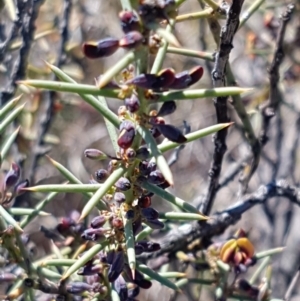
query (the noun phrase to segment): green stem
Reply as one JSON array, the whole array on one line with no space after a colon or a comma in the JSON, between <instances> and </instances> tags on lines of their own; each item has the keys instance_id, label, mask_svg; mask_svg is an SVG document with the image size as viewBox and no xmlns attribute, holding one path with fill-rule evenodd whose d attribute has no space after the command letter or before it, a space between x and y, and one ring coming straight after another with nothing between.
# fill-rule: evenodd
<instances>
[{"instance_id":1,"label":"green stem","mask_svg":"<svg viewBox=\"0 0 300 301\"><path fill-rule=\"evenodd\" d=\"M168 53L171 53L185 56L198 58L210 61L214 61L214 56L212 53L199 51L186 49L182 48L171 47L169 46L167 50Z\"/></svg>"},{"instance_id":2,"label":"green stem","mask_svg":"<svg viewBox=\"0 0 300 301\"><path fill-rule=\"evenodd\" d=\"M209 18L214 12L215 11L211 8L210 8L203 10L204 11L190 13L177 16L176 18L176 22L180 22L194 20L205 18Z\"/></svg>"},{"instance_id":3,"label":"green stem","mask_svg":"<svg viewBox=\"0 0 300 301\"><path fill-rule=\"evenodd\" d=\"M241 18L240 17L239 30L246 22L259 8L265 1L266 0L257 0L252 3L252 4L244 13L243 11Z\"/></svg>"}]
</instances>

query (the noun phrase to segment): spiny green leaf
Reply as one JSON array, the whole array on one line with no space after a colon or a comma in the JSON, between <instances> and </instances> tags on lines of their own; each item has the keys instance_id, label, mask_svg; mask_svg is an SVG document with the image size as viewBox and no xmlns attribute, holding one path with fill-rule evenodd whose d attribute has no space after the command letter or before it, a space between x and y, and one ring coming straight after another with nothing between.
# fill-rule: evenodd
<instances>
[{"instance_id":1,"label":"spiny green leaf","mask_svg":"<svg viewBox=\"0 0 300 301\"><path fill-rule=\"evenodd\" d=\"M2 217L6 222L14 227L17 232L22 233L23 233L23 231L19 224L5 209L1 204L0 206L0 218Z\"/></svg>"},{"instance_id":2,"label":"spiny green leaf","mask_svg":"<svg viewBox=\"0 0 300 301\"><path fill-rule=\"evenodd\" d=\"M88 94L108 97L117 98L120 91L119 89L104 89L106 88L101 89L97 87L92 85L80 84L61 82L57 81L43 80L25 80L23 81L18 81L18 84L29 86L36 88L49 90L56 91L73 93L84 94Z\"/></svg>"},{"instance_id":3,"label":"spiny green leaf","mask_svg":"<svg viewBox=\"0 0 300 301\"><path fill-rule=\"evenodd\" d=\"M8 115L1 121L0 126L0 134L4 133L3 132L9 124L15 120L22 111L25 105L25 104L22 105L16 108Z\"/></svg>"},{"instance_id":4,"label":"spiny green leaf","mask_svg":"<svg viewBox=\"0 0 300 301\"><path fill-rule=\"evenodd\" d=\"M13 215L29 215L36 211L36 209L24 208L20 208L12 207L7 211ZM38 214L40 216L47 216L51 215L51 214L44 211L39 211Z\"/></svg>"},{"instance_id":5,"label":"spiny green leaf","mask_svg":"<svg viewBox=\"0 0 300 301\"><path fill-rule=\"evenodd\" d=\"M78 260L76 259L51 259L43 261L40 265L43 266L71 266Z\"/></svg>"},{"instance_id":6,"label":"spiny green leaf","mask_svg":"<svg viewBox=\"0 0 300 301\"><path fill-rule=\"evenodd\" d=\"M104 244L96 244L93 246L87 251L73 264L72 265L61 278L61 280L65 280L77 271L82 267L90 260L99 252L106 246L106 243L102 243Z\"/></svg>"},{"instance_id":7,"label":"spiny green leaf","mask_svg":"<svg viewBox=\"0 0 300 301\"><path fill-rule=\"evenodd\" d=\"M120 167L115 170L95 193L84 207L81 213L80 220L83 220L93 209L96 205L107 192L123 174L124 174L126 170L124 167Z\"/></svg>"},{"instance_id":8,"label":"spiny green leaf","mask_svg":"<svg viewBox=\"0 0 300 301\"><path fill-rule=\"evenodd\" d=\"M126 218L125 216L125 212L123 212L123 219L125 236L126 250L128 261L129 266L131 270L133 278L134 278L136 265L135 246L134 236L132 226L132 222L131 220Z\"/></svg>"},{"instance_id":9,"label":"spiny green leaf","mask_svg":"<svg viewBox=\"0 0 300 301\"><path fill-rule=\"evenodd\" d=\"M274 248L269 250L263 251L256 254L255 253L255 258L257 259L261 259L265 257L275 255L281 253L286 248L284 247L277 247L279 248Z\"/></svg>"},{"instance_id":10,"label":"spiny green leaf","mask_svg":"<svg viewBox=\"0 0 300 301\"><path fill-rule=\"evenodd\" d=\"M25 217L25 218L21 220L20 225L23 228L25 228L39 213L48 203L54 199L54 197L59 193L55 192L52 192L43 200L35 206L35 210L29 215Z\"/></svg>"},{"instance_id":11,"label":"spiny green leaf","mask_svg":"<svg viewBox=\"0 0 300 301\"><path fill-rule=\"evenodd\" d=\"M136 241L140 241L143 240L149 235L153 232L153 229L148 226L146 227L138 234L137 233L136 240Z\"/></svg>"},{"instance_id":12,"label":"spiny green leaf","mask_svg":"<svg viewBox=\"0 0 300 301\"><path fill-rule=\"evenodd\" d=\"M156 101L158 102L162 102L172 100L185 100L201 98L205 98L218 97L225 96L236 95L248 92L254 90L252 89L247 88L231 87L220 87L222 88L190 90L164 92L160 94L158 92Z\"/></svg>"},{"instance_id":13,"label":"spiny green leaf","mask_svg":"<svg viewBox=\"0 0 300 301\"><path fill-rule=\"evenodd\" d=\"M146 182L145 181L142 185L143 188L157 195L176 206L185 211L192 213L199 214L199 216L203 216L195 207L181 199L173 195L157 186Z\"/></svg>"},{"instance_id":14,"label":"spiny green leaf","mask_svg":"<svg viewBox=\"0 0 300 301\"><path fill-rule=\"evenodd\" d=\"M137 270L147 275L152 279L153 279L166 286L176 291L180 291L180 290L174 283L167 279L168 278L163 277L154 271L143 264L137 264Z\"/></svg>"},{"instance_id":15,"label":"spiny green leaf","mask_svg":"<svg viewBox=\"0 0 300 301\"><path fill-rule=\"evenodd\" d=\"M38 192L59 192L72 193L81 192L79 193L95 192L104 185L100 184L48 184L46 185L41 185L25 188L23 189L27 191Z\"/></svg>"},{"instance_id":16,"label":"spiny green leaf","mask_svg":"<svg viewBox=\"0 0 300 301\"><path fill-rule=\"evenodd\" d=\"M4 107L0 109L0 120L2 120L6 114L12 111L18 103L22 96L21 94L20 96L19 96L15 98L14 98L7 103Z\"/></svg>"},{"instance_id":17,"label":"spiny green leaf","mask_svg":"<svg viewBox=\"0 0 300 301\"><path fill-rule=\"evenodd\" d=\"M164 213L159 213L159 218L164 219L181 220L205 220L209 219L208 217L196 213L192 213L174 212L166 212Z\"/></svg>"},{"instance_id":18,"label":"spiny green leaf","mask_svg":"<svg viewBox=\"0 0 300 301\"><path fill-rule=\"evenodd\" d=\"M3 147L1 149L1 153L0 155L1 157L2 162L3 160L6 156L10 148L14 142L19 132L20 128L19 126L13 133L9 135L8 139L5 141Z\"/></svg>"},{"instance_id":19,"label":"spiny green leaf","mask_svg":"<svg viewBox=\"0 0 300 301\"><path fill-rule=\"evenodd\" d=\"M102 75L101 75L100 79L98 83L98 87L101 88L105 87L110 81L124 69L131 63L134 61L135 57L135 56L134 52L129 52L112 67L108 70Z\"/></svg>"},{"instance_id":20,"label":"spiny green leaf","mask_svg":"<svg viewBox=\"0 0 300 301\"><path fill-rule=\"evenodd\" d=\"M116 115L110 110L102 103L101 105L101 97L99 100L95 97L91 95L83 94L79 94L83 99L86 103L90 104L93 107L107 120L112 123L115 127L119 128L120 121ZM57 67L48 63L47 64L54 74L61 80L65 82L76 84L77 84L76 81L69 76L60 69Z\"/></svg>"},{"instance_id":21,"label":"spiny green leaf","mask_svg":"<svg viewBox=\"0 0 300 301\"><path fill-rule=\"evenodd\" d=\"M139 126L137 126L137 130L142 137L144 139L151 151L152 156L154 156L156 163L163 175L166 181L172 186L174 185L173 176L169 166L166 160L163 156L161 152L158 148L154 139L149 130L143 127Z\"/></svg>"},{"instance_id":22,"label":"spiny green leaf","mask_svg":"<svg viewBox=\"0 0 300 301\"><path fill-rule=\"evenodd\" d=\"M221 124L218 124L202 129L186 135L185 136L187 140L187 143L204 137L219 131L233 124L231 123L225 123ZM162 152L166 152L167 151L175 148L181 145L179 144L171 141L167 141L158 145L158 149Z\"/></svg>"}]
</instances>

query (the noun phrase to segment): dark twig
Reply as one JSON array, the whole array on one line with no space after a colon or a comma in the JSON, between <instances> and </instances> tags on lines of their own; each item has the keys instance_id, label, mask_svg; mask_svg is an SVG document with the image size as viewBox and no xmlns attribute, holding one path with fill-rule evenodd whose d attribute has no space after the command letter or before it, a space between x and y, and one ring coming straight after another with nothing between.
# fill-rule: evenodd
<instances>
[{"instance_id":1,"label":"dark twig","mask_svg":"<svg viewBox=\"0 0 300 301\"><path fill-rule=\"evenodd\" d=\"M47 153L50 149L49 147L45 147L44 142L44 138L53 120L54 108L55 101L56 97L56 92L52 91L47 92L43 92L43 100L39 109L39 116L37 128L39 129L37 135L37 139L33 145L31 155L28 159L28 165L26 169L26 176L32 184L34 181L34 176L37 163L40 157ZM64 6L63 13L60 24L60 31L61 39L57 56L57 61L56 65L59 67L66 63L67 55L65 51L67 42L69 38L69 23L70 15L72 4L72 0L64 0ZM51 80L55 80L55 76L53 74Z\"/></svg>"},{"instance_id":2,"label":"dark twig","mask_svg":"<svg viewBox=\"0 0 300 301\"><path fill-rule=\"evenodd\" d=\"M3 62L7 54L8 48L13 39L17 37L19 31L22 25L22 16L25 12L25 10L21 10L21 12L18 7L18 11L17 18L14 22L12 26L8 35L2 43L0 43L0 62Z\"/></svg>"},{"instance_id":3,"label":"dark twig","mask_svg":"<svg viewBox=\"0 0 300 301\"><path fill-rule=\"evenodd\" d=\"M228 227L235 224L242 216L246 212L256 205L263 204L269 199L273 197L283 197L288 199L293 203L300 206L300 188L288 184L287 180L279 180L259 187L254 193L244 196L232 206L211 216L211 219L205 223L200 224L195 222L181 226L169 232L168 234L161 243L161 250L154 253L140 255L139 258L144 259L149 259L156 258L164 254L168 253L169 257L173 257L176 252L180 250L183 251L187 250L189 244L196 239L207 238L222 234Z\"/></svg>"},{"instance_id":4,"label":"dark twig","mask_svg":"<svg viewBox=\"0 0 300 301\"><path fill-rule=\"evenodd\" d=\"M263 107L261 112L263 119L262 127L259 138L262 145L266 144L268 140L268 130L270 123L271 118L275 115L279 105L282 98L278 86L279 78L279 69L284 57L283 43L287 25L290 20L295 7L293 4L288 5L286 10L281 17L281 22L276 42L276 46L273 60L271 66L269 70L270 88L270 92L269 99L268 103Z\"/></svg>"},{"instance_id":5,"label":"dark twig","mask_svg":"<svg viewBox=\"0 0 300 301\"><path fill-rule=\"evenodd\" d=\"M44 0L33 0L29 1L21 0L17 2L17 20L14 25L11 33L6 41L3 46L1 55L4 55L4 52L7 51L9 44L16 34L19 28L21 28L22 44L20 49L19 54L12 67L12 71L10 75L10 79L5 89L1 92L0 97L0 101L2 105L6 103L9 99L13 97L16 89L17 81L22 79L25 77L27 66L27 62L32 43L34 38L35 26L35 22L38 16L39 8L43 4Z\"/></svg>"},{"instance_id":6,"label":"dark twig","mask_svg":"<svg viewBox=\"0 0 300 301\"><path fill-rule=\"evenodd\" d=\"M212 74L212 78L214 87L220 87L225 86L225 81L226 67L231 49L233 48L232 42L239 25L239 16L244 0L234 0L227 14L227 18L226 25L222 28L220 38L220 44L218 52L216 54L215 65ZM216 133L214 137L214 141L215 147L213 157L213 161L209 173L209 182L207 191L200 207L200 211L208 215L212 207L215 196L221 170L223 158L227 148L226 144L227 128ZM225 123L230 121L227 115L227 97L216 97L214 101L218 123Z\"/></svg>"},{"instance_id":7,"label":"dark twig","mask_svg":"<svg viewBox=\"0 0 300 301\"><path fill-rule=\"evenodd\" d=\"M227 168L226 173L220 180L217 186L216 187L216 191L217 191L226 186L232 181L233 181L236 176L241 172L244 167L249 156L248 157L240 159L238 162L234 163L229 167Z\"/></svg>"}]
</instances>

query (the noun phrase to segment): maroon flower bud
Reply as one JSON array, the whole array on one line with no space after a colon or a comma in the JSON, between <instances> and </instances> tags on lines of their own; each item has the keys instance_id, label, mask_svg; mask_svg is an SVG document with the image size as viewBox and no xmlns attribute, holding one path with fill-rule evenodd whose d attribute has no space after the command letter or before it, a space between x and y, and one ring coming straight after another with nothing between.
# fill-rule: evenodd
<instances>
[{"instance_id":1,"label":"maroon flower bud","mask_svg":"<svg viewBox=\"0 0 300 301\"><path fill-rule=\"evenodd\" d=\"M139 233L141 230L142 232L142 220L140 216L139 218L138 218L132 223L133 233L135 235Z\"/></svg>"},{"instance_id":2,"label":"maroon flower bud","mask_svg":"<svg viewBox=\"0 0 300 301\"><path fill-rule=\"evenodd\" d=\"M93 229L95 228L88 228L90 229L86 229L81 235L81 238L85 240L94 241L104 241L106 238L104 234L105 234L106 230L103 228L99 228Z\"/></svg>"},{"instance_id":3,"label":"maroon flower bud","mask_svg":"<svg viewBox=\"0 0 300 301\"><path fill-rule=\"evenodd\" d=\"M148 162L146 161L141 161L139 164L139 171L140 175L142 175L147 176L150 172L148 166Z\"/></svg>"},{"instance_id":4,"label":"maroon flower bud","mask_svg":"<svg viewBox=\"0 0 300 301\"><path fill-rule=\"evenodd\" d=\"M167 88L174 82L175 78L175 74L174 70L170 68L166 68L166 69L161 70L158 75L157 80L154 87L152 88Z\"/></svg>"},{"instance_id":5,"label":"maroon flower bud","mask_svg":"<svg viewBox=\"0 0 300 301\"><path fill-rule=\"evenodd\" d=\"M148 225L149 227L153 229L157 229L159 230L164 228L164 223L158 220L153 220L148 219L144 220L144 223Z\"/></svg>"},{"instance_id":6,"label":"maroon flower bud","mask_svg":"<svg viewBox=\"0 0 300 301\"><path fill-rule=\"evenodd\" d=\"M168 20L168 18L167 14L164 10L164 7L161 5L157 5L157 1L153 1L154 5L146 3L142 3L139 7L138 12L144 23L150 23L156 20L161 20L165 19ZM161 4L164 1L160 1Z\"/></svg>"},{"instance_id":7,"label":"maroon flower bud","mask_svg":"<svg viewBox=\"0 0 300 301\"><path fill-rule=\"evenodd\" d=\"M162 174L159 170L154 170L156 171L152 171L149 175L147 179L148 182L155 185L159 185L164 183L165 181L165 179Z\"/></svg>"},{"instance_id":8,"label":"maroon flower bud","mask_svg":"<svg viewBox=\"0 0 300 301\"><path fill-rule=\"evenodd\" d=\"M68 284L66 287L67 292L71 294L81 294L86 291L90 291L92 290L92 286L84 282L75 282Z\"/></svg>"},{"instance_id":9,"label":"maroon flower bud","mask_svg":"<svg viewBox=\"0 0 300 301\"><path fill-rule=\"evenodd\" d=\"M108 278L109 282L114 282L119 276L123 270L124 266L124 255L123 251L116 251L114 255L113 260L110 266L108 273Z\"/></svg>"},{"instance_id":10,"label":"maroon flower bud","mask_svg":"<svg viewBox=\"0 0 300 301\"><path fill-rule=\"evenodd\" d=\"M97 149L86 149L84 152L85 157L86 157L92 160L102 160L107 158L108 156L104 153L101 151Z\"/></svg>"},{"instance_id":11,"label":"maroon flower bud","mask_svg":"<svg viewBox=\"0 0 300 301\"><path fill-rule=\"evenodd\" d=\"M120 192L116 192L114 195L114 201L115 201L120 204L126 201L126 198L124 194Z\"/></svg>"},{"instance_id":12,"label":"maroon flower bud","mask_svg":"<svg viewBox=\"0 0 300 301\"><path fill-rule=\"evenodd\" d=\"M56 229L47 229L46 227L42 226L40 227L40 231L44 234L46 238L52 239L54 241L59 241L61 242L65 240L65 238L61 235L60 234Z\"/></svg>"},{"instance_id":13,"label":"maroon flower bud","mask_svg":"<svg viewBox=\"0 0 300 301\"><path fill-rule=\"evenodd\" d=\"M189 71L186 71L185 69L185 71L175 74L175 78L173 82L169 87L171 89L184 89L190 86L192 81L192 77L190 76Z\"/></svg>"},{"instance_id":14,"label":"maroon flower bud","mask_svg":"<svg viewBox=\"0 0 300 301\"><path fill-rule=\"evenodd\" d=\"M156 127L149 129L150 132L154 138L158 138L161 134L161 133L157 127Z\"/></svg>"},{"instance_id":15,"label":"maroon flower bud","mask_svg":"<svg viewBox=\"0 0 300 301\"><path fill-rule=\"evenodd\" d=\"M158 186L163 189L167 189L166 188L170 187L170 185L166 180L165 182L159 185Z\"/></svg>"},{"instance_id":16,"label":"maroon flower bud","mask_svg":"<svg viewBox=\"0 0 300 301\"><path fill-rule=\"evenodd\" d=\"M144 38L142 34L138 31L129 31L124 37L119 40L119 46L125 48L129 49L136 48L141 45L144 40Z\"/></svg>"},{"instance_id":17,"label":"maroon flower bud","mask_svg":"<svg viewBox=\"0 0 300 301\"><path fill-rule=\"evenodd\" d=\"M138 255L142 254L144 252L144 248L140 245L136 244L135 247L135 254Z\"/></svg>"},{"instance_id":18,"label":"maroon flower bud","mask_svg":"<svg viewBox=\"0 0 300 301\"><path fill-rule=\"evenodd\" d=\"M98 228L103 226L106 222L106 217L102 215L98 216L97 216L92 219L91 224L90 224L92 228Z\"/></svg>"},{"instance_id":19,"label":"maroon flower bud","mask_svg":"<svg viewBox=\"0 0 300 301\"><path fill-rule=\"evenodd\" d=\"M124 225L123 226L123 222L121 218L116 217L112 219L111 224L113 228L119 229L123 229Z\"/></svg>"},{"instance_id":20,"label":"maroon flower bud","mask_svg":"<svg viewBox=\"0 0 300 301\"><path fill-rule=\"evenodd\" d=\"M141 74L126 82L126 84L133 85L135 85L141 88L148 89L152 89L155 84L157 80L157 76L154 74Z\"/></svg>"},{"instance_id":21,"label":"maroon flower bud","mask_svg":"<svg viewBox=\"0 0 300 301\"><path fill-rule=\"evenodd\" d=\"M192 85L201 79L203 75L204 69L203 71L203 67L199 66L192 68L189 72L190 77L191 75L191 81L189 85L189 86Z\"/></svg>"},{"instance_id":22,"label":"maroon flower bud","mask_svg":"<svg viewBox=\"0 0 300 301\"><path fill-rule=\"evenodd\" d=\"M131 209L127 211L126 214L126 219L133 219L135 215L134 210Z\"/></svg>"},{"instance_id":23,"label":"maroon flower bud","mask_svg":"<svg viewBox=\"0 0 300 301\"><path fill-rule=\"evenodd\" d=\"M120 134L118 138L118 144L122 149L126 149L130 147L132 144L135 137L135 130L134 125L132 122L128 121L123 121L120 126Z\"/></svg>"},{"instance_id":24,"label":"maroon flower bud","mask_svg":"<svg viewBox=\"0 0 300 301\"><path fill-rule=\"evenodd\" d=\"M100 273L102 273L104 267L103 264L98 264L96 265L87 265L80 269L77 273L79 275L87 276L94 275Z\"/></svg>"},{"instance_id":25,"label":"maroon flower bud","mask_svg":"<svg viewBox=\"0 0 300 301\"><path fill-rule=\"evenodd\" d=\"M132 113L137 112L139 110L140 106L140 102L138 98L135 94L131 94L133 95L129 98L125 98L125 105L128 110Z\"/></svg>"},{"instance_id":26,"label":"maroon flower bud","mask_svg":"<svg viewBox=\"0 0 300 301\"><path fill-rule=\"evenodd\" d=\"M108 264L112 264L112 263L114 259L116 254L116 250L112 249L114 250L109 251L106 256L106 260Z\"/></svg>"},{"instance_id":27,"label":"maroon flower bud","mask_svg":"<svg viewBox=\"0 0 300 301\"><path fill-rule=\"evenodd\" d=\"M85 56L91 59L93 59L110 56L111 55L119 48L119 43L118 39L111 38L107 38L96 42L87 42L83 44L83 52Z\"/></svg>"},{"instance_id":28,"label":"maroon flower bud","mask_svg":"<svg viewBox=\"0 0 300 301\"><path fill-rule=\"evenodd\" d=\"M133 161L135 159L136 155L136 153L134 149L130 148L126 150L125 154L127 158L129 161Z\"/></svg>"},{"instance_id":29,"label":"maroon flower bud","mask_svg":"<svg viewBox=\"0 0 300 301\"><path fill-rule=\"evenodd\" d=\"M168 101L164 102L159 111L157 114L157 116L165 116L173 113L176 109L176 105L175 101Z\"/></svg>"},{"instance_id":30,"label":"maroon flower bud","mask_svg":"<svg viewBox=\"0 0 300 301\"><path fill-rule=\"evenodd\" d=\"M151 207L147 207L149 208L142 208L141 211L142 215L148 220L151 220L158 219L159 215L158 211Z\"/></svg>"},{"instance_id":31,"label":"maroon flower bud","mask_svg":"<svg viewBox=\"0 0 300 301\"><path fill-rule=\"evenodd\" d=\"M67 236L71 234L72 233L72 229L76 224L76 222L72 219L68 217L64 217L60 220L62 221L56 226L56 230L61 234L64 236Z\"/></svg>"},{"instance_id":32,"label":"maroon flower bud","mask_svg":"<svg viewBox=\"0 0 300 301\"><path fill-rule=\"evenodd\" d=\"M22 189L29 187L29 180L26 179L20 182L16 185L15 184L14 191L14 195L19 196L26 192L26 191Z\"/></svg>"},{"instance_id":33,"label":"maroon flower bud","mask_svg":"<svg viewBox=\"0 0 300 301\"><path fill-rule=\"evenodd\" d=\"M115 187L119 190L122 191L126 191L130 189L131 188L131 184L129 180L127 178L123 177L122 177L115 183Z\"/></svg>"},{"instance_id":34,"label":"maroon flower bud","mask_svg":"<svg viewBox=\"0 0 300 301\"><path fill-rule=\"evenodd\" d=\"M157 166L157 165L154 161L150 161L148 164L148 168L149 172L150 173L156 170Z\"/></svg>"},{"instance_id":35,"label":"maroon flower bud","mask_svg":"<svg viewBox=\"0 0 300 301\"><path fill-rule=\"evenodd\" d=\"M147 147L148 146L141 146L136 152L136 158L139 158L141 160L145 160L149 158L150 153Z\"/></svg>"},{"instance_id":36,"label":"maroon flower bud","mask_svg":"<svg viewBox=\"0 0 300 301\"><path fill-rule=\"evenodd\" d=\"M12 163L11 166L11 168L6 175L4 181L4 189L6 190L16 185L20 177L20 168L16 163Z\"/></svg>"},{"instance_id":37,"label":"maroon flower bud","mask_svg":"<svg viewBox=\"0 0 300 301\"><path fill-rule=\"evenodd\" d=\"M112 160L108 163L107 172L108 170L108 174L110 174L115 170L119 163L117 160Z\"/></svg>"},{"instance_id":38,"label":"maroon flower bud","mask_svg":"<svg viewBox=\"0 0 300 301\"><path fill-rule=\"evenodd\" d=\"M100 169L96 171L95 174L96 181L99 183L104 183L109 176L109 172L106 170L104 169Z\"/></svg>"},{"instance_id":39,"label":"maroon flower bud","mask_svg":"<svg viewBox=\"0 0 300 301\"><path fill-rule=\"evenodd\" d=\"M160 133L164 135L165 137L171 141L178 143L184 143L187 141L186 137L182 134L180 130L172 125L166 124L154 124L154 127L158 129Z\"/></svg>"},{"instance_id":40,"label":"maroon flower bud","mask_svg":"<svg viewBox=\"0 0 300 301\"><path fill-rule=\"evenodd\" d=\"M151 198L149 196L145 196L143 195L139 197L138 200L138 206L141 208L147 208L151 206Z\"/></svg>"},{"instance_id":41,"label":"maroon flower bud","mask_svg":"<svg viewBox=\"0 0 300 301\"><path fill-rule=\"evenodd\" d=\"M131 31L139 31L141 26L140 25L138 17L134 12L130 11L122 11L119 13L119 17L121 22L122 31L123 29L124 33L127 33Z\"/></svg>"},{"instance_id":42,"label":"maroon flower bud","mask_svg":"<svg viewBox=\"0 0 300 301\"><path fill-rule=\"evenodd\" d=\"M151 281L145 279L142 273L140 273L137 269L135 272L135 278L133 282L139 286L140 287L144 289L148 289L150 288L152 284Z\"/></svg>"}]
</instances>

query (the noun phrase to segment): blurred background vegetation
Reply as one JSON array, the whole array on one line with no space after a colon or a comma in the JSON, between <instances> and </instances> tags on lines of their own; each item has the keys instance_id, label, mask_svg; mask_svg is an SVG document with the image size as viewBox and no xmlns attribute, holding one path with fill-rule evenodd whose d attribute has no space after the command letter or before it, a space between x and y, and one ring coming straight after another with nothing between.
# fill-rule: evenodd
<instances>
[{"instance_id":1,"label":"blurred background vegetation","mask_svg":"<svg viewBox=\"0 0 300 301\"><path fill-rule=\"evenodd\" d=\"M22 101L26 102L25 110L17 122L21 127L16 144L2 167L8 171L11 160L21 162L23 167L23 178L29 178L32 184L60 183L64 180L45 157L45 153L66 166L83 182L87 183L95 170L103 167L101 162L95 163L84 158L83 149L95 147L110 154L111 145L101 116L74 94L52 93L33 89L20 85L14 95L23 94ZM299 161L300 109L300 1L295 1L296 9L285 36L284 48L286 55L280 69L280 88L283 98L276 115L271 121L269 132L269 141L262 151L259 165L250 182L248 193L252 192L275 179L287 179L291 184L299 185L300 177ZM273 57L280 14L286 9L287 1L266 0L235 36L234 48L230 56L231 67L239 86L254 88L242 98L250 117L256 134L260 132L262 118L259 107L268 99L269 87L268 68ZM283 198L273 198L247 212L239 223L229 228L223 239L240 227L247 231L257 251L280 246L287 246L282 254L275 257L273 269L273 296L283 296L300 262L300 241L299 228L300 210ZM119 1L87 0L72 0L66 55L60 67L78 82L92 84L97 77L125 55L121 49L107 59L87 60L81 52L81 44L85 41L113 37L121 38L122 34L118 21L118 14L121 9ZM60 27L62 23L65 2L61 0L46 0L41 5L35 25L35 40L31 43L25 77L33 79L49 79L54 77L43 61L57 64L59 60L61 41ZM171 191L176 195L195 204L205 192L214 147L211 136L189 144L182 151L178 160L171 168L174 174L175 186ZM232 170L236 170L235 176L218 192L213 212L225 209L239 198L239 173L249 165L241 163L249 152L242 125L233 108L229 103L230 119L236 123L229 129L227 140L228 149L222 167L221 182ZM38 230L41 224L52 226L56 224L59 217L69 214L71 210L80 210L84 204L79 194L60 194L45 210L54 214L49 217L38 218L26 229L35 244L34 251L38 258L49 251L49 245ZM217 123L212 99L200 99L192 101L178 101L178 110L166 121L181 128L185 119L194 131ZM206 19L192 19L175 25L175 34L183 47L213 53L217 48ZM168 53L163 67L170 67L179 72L200 64L205 68L204 78L194 87L205 88L212 87L211 74L213 63L195 58ZM0 61L0 86L3 93L11 84L11 73L20 51L22 41L17 34L10 42ZM9 34L16 14L15 5L9 6L14 1L0 1L7 4L0 11L0 42L5 41ZM195 0L186 0L180 8L179 14L199 11L203 2ZM41 196L37 194L26 194L15 201L19 204L34 206ZM120 103L115 100L108 100L109 107L116 111ZM178 295L175 300L191 300L186 295ZM157 198L154 207L161 210L161 201ZM245 0L243 11L254 2ZM300 289L293 300L300 300ZM225 20L219 20L221 26Z\"/></svg>"}]
</instances>

